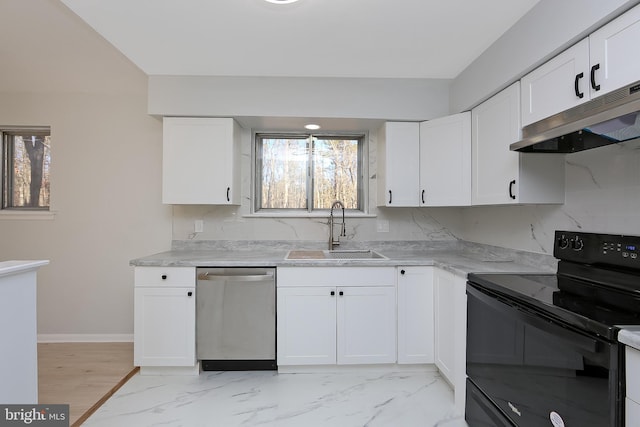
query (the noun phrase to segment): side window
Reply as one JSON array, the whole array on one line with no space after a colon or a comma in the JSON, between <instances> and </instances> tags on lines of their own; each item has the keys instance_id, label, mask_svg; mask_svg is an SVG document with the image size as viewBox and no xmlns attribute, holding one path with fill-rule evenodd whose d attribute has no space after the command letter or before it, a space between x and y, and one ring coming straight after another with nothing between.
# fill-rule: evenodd
<instances>
[{"instance_id":1,"label":"side window","mask_svg":"<svg viewBox=\"0 0 640 427\"><path fill-rule=\"evenodd\" d=\"M2 209L7 210L11 209L36 210L48 210L50 206L50 183L51 145L50 128L38 128L0 129L0 133L2 137Z\"/></svg>"}]
</instances>

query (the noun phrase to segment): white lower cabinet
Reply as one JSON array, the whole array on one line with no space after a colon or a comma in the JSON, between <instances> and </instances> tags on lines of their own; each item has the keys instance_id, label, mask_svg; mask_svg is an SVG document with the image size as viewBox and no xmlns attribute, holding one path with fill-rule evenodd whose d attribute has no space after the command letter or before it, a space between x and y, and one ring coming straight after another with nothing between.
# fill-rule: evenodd
<instances>
[{"instance_id":1,"label":"white lower cabinet","mask_svg":"<svg viewBox=\"0 0 640 427\"><path fill-rule=\"evenodd\" d=\"M435 338L435 363L441 373L454 388L456 411L461 414L464 412L466 371L466 280L447 271L435 267L434 272Z\"/></svg>"},{"instance_id":2,"label":"white lower cabinet","mask_svg":"<svg viewBox=\"0 0 640 427\"><path fill-rule=\"evenodd\" d=\"M433 267L425 266L403 266L397 268L398 328L398 364L434 364L434 316Z\"/></svg>"},{"instance_id":3,"label":"white lower cabinet","mask_svg":"<svg viewBox=\"0 0 640 427\"><path fill-rule=\"evenodd\" d=\"M336 364L336 300L334 287L288 287L290 288L277 288L277 361L279 365Z\"/></svg>"},{"instance_id":4,"label":"white lower cabinet","mask_svg":"<svg viewBox=\"0 0 640 427\"><path fill-rule=\"evenodd\" d=\"M394 286L374 286L370 287L341 287L337 288L337 363L342 364L371 364L394 363L396 359L396 294Z\"/></svg>"},{"instance_id":5,"label":"white lower cabinet","mask_svg":"<svg viewBox=\"0 0 640 427\"><path fill-rule=\"evenodd\" d=\"M187 267L136 267L135 272L134 307L134 365L142 367L196 367L195 344L195 268Z\"/></svg>"},{"instance_id":6,"label":"white lower cabinet","mask_svg":"<svg viewBox=\"0 0 640 427\"><path fill-rule=\"evenodd\" d=\"M396 362L396 312L395 267L283 267L278 269L277 294L277 361L279 366L294 365L349 364L369 364L392 363Z\"/></svg>"}]
</instances>

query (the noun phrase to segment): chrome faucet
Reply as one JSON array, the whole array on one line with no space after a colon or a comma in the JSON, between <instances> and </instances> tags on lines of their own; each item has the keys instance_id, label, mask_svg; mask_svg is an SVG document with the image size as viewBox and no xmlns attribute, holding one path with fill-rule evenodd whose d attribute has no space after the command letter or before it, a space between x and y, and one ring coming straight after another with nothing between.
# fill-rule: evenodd
<instances>
[{"instance_id":1,"label":"chrome faucet","mask_svg":"<svg viewBox=\"0 0 640 427\"><path fill-rule=\"evenodd\" d=\"M332 205L330 210L329 223L329 227L330 229L328 246L329 250L333 250L335 246L340 244L339 240L339 236L346 237L345 218L345 208L342 202L336 200ZM341 231L338 237L338 240L334 240L334 220L333 211L335 207L340 207L342 210L342 218Z\"/></svg>"}]
</instances>

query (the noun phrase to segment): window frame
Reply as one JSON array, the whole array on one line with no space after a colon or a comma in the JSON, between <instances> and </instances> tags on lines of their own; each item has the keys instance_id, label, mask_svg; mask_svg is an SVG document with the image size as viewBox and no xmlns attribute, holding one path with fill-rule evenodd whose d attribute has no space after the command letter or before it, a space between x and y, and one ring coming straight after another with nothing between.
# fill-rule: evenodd
<instances>
[{"instance_id":1,"label":"window frame","mask_svg":"<svg viewBox=\"0 0 640 427\"><path fill-rule=\"evenodd\" d=\"M368 178L369 158L368 144L369 144L368 132L364 131L358 132L292 132L254 131L252 139L252 157L251 161L252 183L251 191L252 195L250 211L252 215L273 217L305 217L324 216L328 215L330 209L313 209L313 154L309 149L309 162L307 166L307 180L306 185L307 207L294 209L272 208L261 208L262 182L262 146L261 139L278 138L305 139L309 141L311 138L324 139L358 139L358 175L357 188L359 205L357 209L345 209L345 213L351 216L368 215L368 204L369 182Z\"/></svg>"},{"instance_id":2,"label":"window frame","mask_svg":"<svg viewBox=\"0 0 640 427\"><path fill-rule=\"evenodd\" d=\"M11 194L13 190L13 186L14 176L12 159L14 158L15 146L15 141L8 141L8 137L23 136L28 135L47 136L51 139L51 129L47 126L38 126L10 127L2 126L0 129L0 215L8 217L12 214L48 214L51 210L51 194L49 193L49 206L13 206Z\"/></svg>"}]
</instances>

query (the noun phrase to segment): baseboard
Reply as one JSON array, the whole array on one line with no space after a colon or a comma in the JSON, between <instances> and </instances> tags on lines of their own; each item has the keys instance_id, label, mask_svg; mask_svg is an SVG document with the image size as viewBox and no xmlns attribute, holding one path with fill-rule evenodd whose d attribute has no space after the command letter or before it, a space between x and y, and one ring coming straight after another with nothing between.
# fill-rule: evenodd
<instances>
[{"instance_id":1,"label":"baseboard","mask_svg":"<svg viewBox=\"0 0 640 427\"><path fill-rule=\"evenodd\" d=\"M74 342L133 342L133 334L38 334L37 339L39 343L51 343Z\"/></svg>"}]
</instances>

